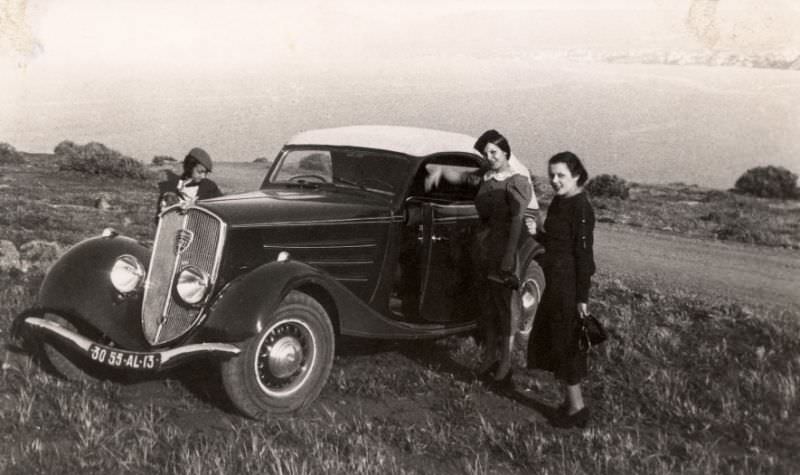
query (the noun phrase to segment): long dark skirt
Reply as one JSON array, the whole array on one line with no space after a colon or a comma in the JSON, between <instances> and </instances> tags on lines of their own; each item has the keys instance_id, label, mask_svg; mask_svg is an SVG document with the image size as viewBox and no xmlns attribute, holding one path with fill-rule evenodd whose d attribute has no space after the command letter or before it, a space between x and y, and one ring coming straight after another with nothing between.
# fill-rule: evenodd
<instances>
[{"instance_id":1,"label":"long dark skirt","mask_svg":"<svg viewBox=\"0 0 800 475\"><path fill-rule=\"evenodd\" d=\"M578 318L576 296L576 286L575 263L571 255L553 255L547 257L543 263L546 285L542 301L537 311L528 345L528 368L551 371L556 378L570 385L579 384L587 375L587 355L579 350L577 343Z\"/></svg>"}]
</instances>

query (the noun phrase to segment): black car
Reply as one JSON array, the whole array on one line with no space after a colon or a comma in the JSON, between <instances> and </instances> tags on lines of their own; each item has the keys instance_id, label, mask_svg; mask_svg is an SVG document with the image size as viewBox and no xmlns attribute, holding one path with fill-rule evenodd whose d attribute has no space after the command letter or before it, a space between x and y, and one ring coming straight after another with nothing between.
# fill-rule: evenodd
<instances>
[{"instance_id":1,"label":"black car","mask_svg":"<svg viewBox=\"0 0 800 475\"><path fill-rule=\"evenodd\" d=\"M35 336L55 371L70 379L96 379L123 372L158 372L199 356L220 364L224 389L238 410L253 417L297 411L316 399L331 370L337 336L395 339L435 338L474 330L477 316L469 249L478 220L473 201L476 190L452 185L425 192L426 165L479 168L482 158L472 147L475 140L467 135L409 127L355 126L298 133L282 148L258 191L169 207L161 213L152 249L109 229L74 246L50 269L41 287L35 306L21 314L16 323ZM538 248L530 236L520 240L520 303L528 328L543 288L543 274L533 258Z\"/></svg>"}]
</instances>

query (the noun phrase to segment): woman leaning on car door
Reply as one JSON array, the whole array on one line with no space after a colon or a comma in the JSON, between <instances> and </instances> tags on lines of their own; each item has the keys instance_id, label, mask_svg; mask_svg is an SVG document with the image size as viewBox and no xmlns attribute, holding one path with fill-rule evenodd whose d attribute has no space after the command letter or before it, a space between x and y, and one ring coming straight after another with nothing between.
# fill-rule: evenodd
<instances>
[{"instance_id":1,"label":"woman leaning on car door","mask_svg":"<svg viewBox=\"0 0 800 475\"><path fill-rule=\"evenodd\" d=\"M476 272L477 287L480 291L482 326L484 337L484 354L479 371L482 377L489 377L499 382L510 379L511 357L517 314L512 308L512 299L520 286L516 276L517 251L526 209L533 206L537 207L528 170L511 154L510 146L506 138L495 130L488 130L479 137L474 146L486 159L487 165L476 172L460 172L444 167L429 164L425 185L426 191L435 188L442 179L454 184L465 184L479 187L475 201L481 224L473 247L473 260Z\"/></svg>"}]
</instances>

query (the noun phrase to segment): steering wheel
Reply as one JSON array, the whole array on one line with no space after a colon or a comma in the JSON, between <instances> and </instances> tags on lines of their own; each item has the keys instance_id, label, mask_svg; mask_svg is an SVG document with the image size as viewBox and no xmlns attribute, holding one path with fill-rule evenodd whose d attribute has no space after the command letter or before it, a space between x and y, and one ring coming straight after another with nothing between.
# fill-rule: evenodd
<instances>
[{"instance_id":1,"label":"steering wheel","mask_svg":"<svg viewBox=\"0 0 800 475\"><path fill-rule=\"evenodd\" d=\"M289 181L291 182L303 180L315 180L321 183L326 183L329 181L325 177L320 175L314 174L304 174L302 175L297 175L290 178Z\"/></svg>"}]
</instances>

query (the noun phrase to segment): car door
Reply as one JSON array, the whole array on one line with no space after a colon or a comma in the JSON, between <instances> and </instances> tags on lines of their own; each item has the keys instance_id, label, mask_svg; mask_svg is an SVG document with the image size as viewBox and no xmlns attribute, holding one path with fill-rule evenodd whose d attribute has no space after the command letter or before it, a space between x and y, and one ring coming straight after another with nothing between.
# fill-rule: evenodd
<instances>
[{"instance_id":1,"label":"car door","mask_svg":"<svg viewBox=\"0 0 800 475\"><path fill-rule=\"evenodd\" d=\"M420 284L418 315L424 320L434 322L445 322L457 320L467 320L473 318L473 312L468 310L478 308L474 296L471 251L473 236L477 223L477 212L472 202L441 203L426 202L421 205L422 222L418 228L417 243L417 261Z\"/></svg>"}]
</instances>

